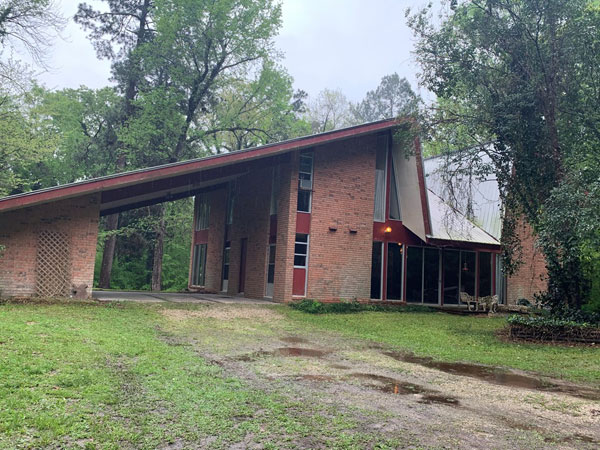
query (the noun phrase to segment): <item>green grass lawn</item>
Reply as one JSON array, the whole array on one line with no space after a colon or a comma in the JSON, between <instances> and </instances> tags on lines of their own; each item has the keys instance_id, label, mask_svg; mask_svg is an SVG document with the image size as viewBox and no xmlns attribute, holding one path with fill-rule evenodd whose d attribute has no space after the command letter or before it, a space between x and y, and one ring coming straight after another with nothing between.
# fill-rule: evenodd
<instances>
[{"instance_id":1,"label":"green grass lawn","mask_svg":"<svg viewBox=\"0 0 600 450\"><path fill-rule=\"evenodd\" d=\"M0 304L0 448L157 448L173 444L177 447L228 447L235 443L243 447L258 443L266 448L320 445L341 448L377 448L396 447L409 441L388 440L376 431L362 429L357 417L341 412L329 404L295 397L287 392L269 389L270 381L258 386L232 376L217 364L207 361L198 354L213 340L227 341L227 332L234 333L238 322L243 323L243 339L269 340L269 332L323 340L333 332L355 338L368 340L444 360L461 360L526 369L575 381L598 383L600 379L600 352L592 348L574 348L504 343L495 337L495 331L504 325L504 319L461 317L438 313L371 312L317 316L295 311L285 306L270 307L284 316L273 323L262 325L249 319L184 321L180 327L170 323L160 311L165 308L192 309L203 306L76 303L53 304Z\"/></svg>"},{"instance_id":2,"label":"green grass lawn","mask_svg":"<svg viewBox=\"0 0 600 450\"><path fill-rule=\"evenodd\" d=\"M441 313L389 312L366 312L347 314L333 314L315 315L293 310L289 308L283 308L288 317L305 324L363 339L386 344L399 350L411 351L420 356L427 356L444 361L465 361L537 372L546 375L577 382L600 383L600 349L579 346L575 347L506 342L496 337L496 332L506 325L506 318L473 317L453 315Z\"/></svg>"},{"instance_id":3,"label":"green grass lawn","mask_svg":"<svg viewBox=\"0 0 600 450\"><path fill-rule=\"evenodd\" d=\"M363 447L370 443L393 448L398 442L387 442L357 430L351 419L321 406L301 403L280 395L250 388L241 380L229 377L216 365L209 364L178 336L166 333L161 327L165 319L158 313L159 305L100 305L80 303L51 305L0 305L0 448L37 448L50 446L54 448L155 448L174 443L182 447L227 447L233 443L259 442L266 448L291 445L318 430L319 441L333 447Z\"/></svg>"}]
</instances>

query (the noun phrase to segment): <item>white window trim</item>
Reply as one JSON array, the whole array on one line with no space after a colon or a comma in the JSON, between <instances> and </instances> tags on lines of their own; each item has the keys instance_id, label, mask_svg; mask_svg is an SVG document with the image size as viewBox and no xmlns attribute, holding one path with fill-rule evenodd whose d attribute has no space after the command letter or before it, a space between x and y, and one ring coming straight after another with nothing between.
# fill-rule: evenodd
<instances>
[{"instance_id":1,"label":"white window trim","mask_svg":"<svg viewBox=\"0 0 600 450\"><path fill-rule=\"evenodd\" d=\"M310 235L307 234L307 239L306 243L302 242L294 241L294 244L298 243L301 244L306 244L307 248L306 249L306 254L302 254L294 252L294 259L295 261L295 256L304 256L306 257L304 266L300 266L295 264L294 265L293 267L299 269L308 269L308 262L310 247ZM303 233L296 233L299 234L305 234ZM306 288L305 291L306 293Z\"/></svg>"}]
</instances>

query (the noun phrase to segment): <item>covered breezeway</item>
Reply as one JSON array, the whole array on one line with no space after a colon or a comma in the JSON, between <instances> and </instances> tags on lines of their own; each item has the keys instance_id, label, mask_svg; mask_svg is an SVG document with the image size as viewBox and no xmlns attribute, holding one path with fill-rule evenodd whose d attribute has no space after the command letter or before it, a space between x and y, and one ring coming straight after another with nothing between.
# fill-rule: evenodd
<instances>
[{"instance_id":1,"label":"covered breezeway","mask_svg":"<svg viewBox=\"0 0 600 450\"><path fill-rule=\"evenodd\" d=\"M91 298L99 223L99 217L133 209L192 196L223 186L230 181L266 166L286 163L294 151L392 128L398 124L393 120L387 120L226 154L112 175L51 188L0 198L0 297L26 297L33 296L56 297L70 296L84 298Z\"/></svg>"}]
</instances>

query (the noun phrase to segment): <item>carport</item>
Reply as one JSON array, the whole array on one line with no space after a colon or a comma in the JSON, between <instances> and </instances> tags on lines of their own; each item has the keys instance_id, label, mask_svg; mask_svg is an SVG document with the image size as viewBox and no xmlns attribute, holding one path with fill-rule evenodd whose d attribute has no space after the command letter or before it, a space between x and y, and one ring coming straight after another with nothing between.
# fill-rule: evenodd
<instances>
[{"instance_id":1,"label":"carport","mask_svg":"<svg viewBox=\"0 0 600 450\"><path fill-rule=\"evenodd\" d=\"M73 296L85 298L91 297L98 232L99 218L105 215L192 196L222 186L229 181L259 168L288 162L293 151L363 134L371 133L394 126L395 121L389 120L287 141L246 150L123 173L11 196L0 199L0 297L23 296Z\"/></svg>"}]
</instances>

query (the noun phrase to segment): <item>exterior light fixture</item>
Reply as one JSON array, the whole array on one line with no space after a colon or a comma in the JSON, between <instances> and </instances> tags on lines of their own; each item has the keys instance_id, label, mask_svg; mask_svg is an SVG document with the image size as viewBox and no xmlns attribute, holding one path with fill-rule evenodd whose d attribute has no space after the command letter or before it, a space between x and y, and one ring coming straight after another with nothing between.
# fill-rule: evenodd
<instances>
[{"instance_id":1,"label":"exterior light fixture","mask_svg":"<svg viewBox=\"0 0 600 450\"><path fill-rule=\"evenodd\" d=\"M384 231L386 232L384 233L390 233L392 232L392 228L389 226L387 227L386 227Z\"/></svg>"},{"instance_id":2,"label":"exterior light fixture","mask_svg":"<svg viewBox=\"0 0 600 450\"><path fill-rule=\"evenodd\" d=\"M465 260L462 270L462 271L467 272L469 271L469 269Z\"/></svg>"}]
</instances>

